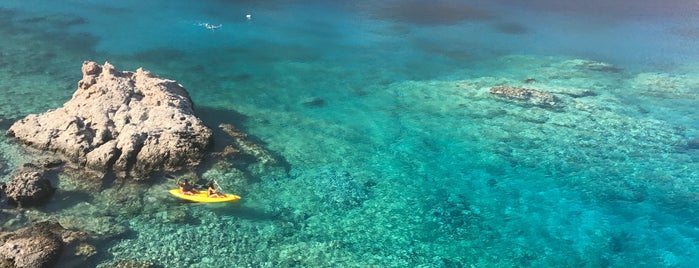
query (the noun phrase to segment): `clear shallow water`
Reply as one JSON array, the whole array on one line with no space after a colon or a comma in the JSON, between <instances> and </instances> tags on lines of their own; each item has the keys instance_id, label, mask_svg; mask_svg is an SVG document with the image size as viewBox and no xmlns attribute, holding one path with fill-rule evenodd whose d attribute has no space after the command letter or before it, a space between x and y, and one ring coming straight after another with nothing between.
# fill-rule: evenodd
<instances>
[{"instance_id":1,"label":"clear shallow water","mask_svg":"<svg viewBox=\"0 0 699 268\"><path fill-rule=\"evenodd\" d=\"M228 122L249 133L290 164L288 168L216 163L197 174L206 179L217 179L225 189L242 195L244 201L228 207L178 203L165 193L173 182L163 177L148 185L117 184L92 197L66 175L51 205L8 220L3 228L15 228L28 219L52 218L69 227L85 229L95 235L98 254L85 261L96 266L126 259L151 261L165 267L258 266L501 267L694 267L699 261L697 203L697 151L684 145L697 136L696 100L699 81L697 31L699 24L691 15L697 4L674 0L658 7L648 1L624 6L597 1L585 6L538 1L528 5L511 6L501 1L448 2L324 3L206 1L199 3L164 1L103 3L99 1L61 1L51 4L28 1L7 1L1 4L0 59L1 115L6 121L58 107L73 95L82 60L109 61L123 71L143 67L186 86L201 117L213 127ZM490 87L501 84L520 85L556 93L565 103L560 110L548 110L500 100L487 93ZM2 155L10 170L25 160L14 145L3 142ZM200 23L223 24L217 31L206 30ZM577 97L581 89L595 92L594 96ZM309 105L320 98L324 105Z\"/></svg>"}]
</instances>

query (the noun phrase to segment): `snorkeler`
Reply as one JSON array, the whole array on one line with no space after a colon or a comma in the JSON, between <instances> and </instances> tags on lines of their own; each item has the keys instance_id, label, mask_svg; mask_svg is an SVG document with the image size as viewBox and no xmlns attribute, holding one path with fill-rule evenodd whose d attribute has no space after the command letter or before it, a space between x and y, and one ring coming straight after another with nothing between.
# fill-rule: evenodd
<instances>
[{"instance_id":1,"label":"snorkeler","mask_svg":"<svg viewBox=\"0 0 699 268\"><path fill-rule=\"evenodd\" d=\"M217 25L213 25L208 23L206 23L204 24L205 28L212 30L218 29L222 27L222 24Z\"/></svg>"}]
</instances>

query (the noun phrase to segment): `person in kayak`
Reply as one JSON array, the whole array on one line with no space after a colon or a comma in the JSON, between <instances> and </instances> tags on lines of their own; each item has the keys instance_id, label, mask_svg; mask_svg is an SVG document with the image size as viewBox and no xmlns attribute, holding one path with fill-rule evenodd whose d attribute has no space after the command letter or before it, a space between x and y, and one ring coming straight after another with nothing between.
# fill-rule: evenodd
<instances>
[{"instance_id":1,"label":"person in kayak","mask_svg":"<svg viewBox=\"0 0 699 268\"><path fill-rule=\"evenodd\" d=\"M214 182L210 182L208 185L208 187L207 191L208 197L225 197L226 195L217 191L216 190L214 186Z\"/></svg>"},{"instance_id":2,"label":"person in kayak","mask_svg":"<svg viewBox=\"0 0 699 268\"><path fill-rule=\"evenodd\" d=\"M200 193L198 192L200 191L196 190L193 184L189 183L188 179L185 179L183 183L180 183L178 179L177 184L182 194L187 195L192 195Z\"/></svg>"}]
</instances>

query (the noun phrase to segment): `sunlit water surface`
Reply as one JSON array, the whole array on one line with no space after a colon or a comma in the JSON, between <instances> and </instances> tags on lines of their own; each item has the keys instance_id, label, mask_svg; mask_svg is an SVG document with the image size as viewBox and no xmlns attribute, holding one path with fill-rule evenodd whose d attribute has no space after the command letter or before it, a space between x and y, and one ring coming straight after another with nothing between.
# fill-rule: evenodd
<instances>
[{"instance_id":1,"label":"sunlit water surface","mask_svg":"<svg viewBox=\"0 0 699 268\"><path fill-rule=\"evenodd\" d=\"M53 219L68 227L92 233L98 254L62 265L105 265L124 260L139 261L165 267L647 267L696 267L699 263L699 217L699 169L697 95L699 88L699 20L694 15L699 9L695 1L532 1L510 5L507 1L222 1L43 1L11 0L0 3L0 111L4 132L13 120L61 106L74 93L83 60L111 63L123 71L143 67L180 83L190 92L199 116L213 128L227 122L244 131L286 164L271 167L258 163L214 162L196 173L204 180L217 180L225 190L243 196L243 201L230 205L198 205L180 202L167 194L173 180L155 177L151 183L128 183L85 194L70 176L63 177L49 206L23 211L20 216L5 216L3 229L19 228L32 220ZM491 87L506 84L554 93L563 103L555 110L501 99L487 92ZM5 182L27 156L4 138L0 150ZM222 26L213 31L205 24Z\"/></svg>"}]
</instances>

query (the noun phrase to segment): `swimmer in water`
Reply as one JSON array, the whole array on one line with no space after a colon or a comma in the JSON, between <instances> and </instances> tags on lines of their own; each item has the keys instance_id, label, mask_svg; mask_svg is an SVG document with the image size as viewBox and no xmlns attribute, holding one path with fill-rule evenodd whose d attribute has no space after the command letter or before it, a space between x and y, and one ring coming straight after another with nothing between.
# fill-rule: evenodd
<instances>
[{"instance_id":1,"label":"swimmer in water","mask_svg":"<svg viewBox=\"0 0 699 268\"><path fill-rule=\"evenodd\" d=\"M208 29L213 30L218 29L222 27L222 24L216 25L212 25L208 23L205 23L204 26Z\"/></svg>"}]
</instances>

